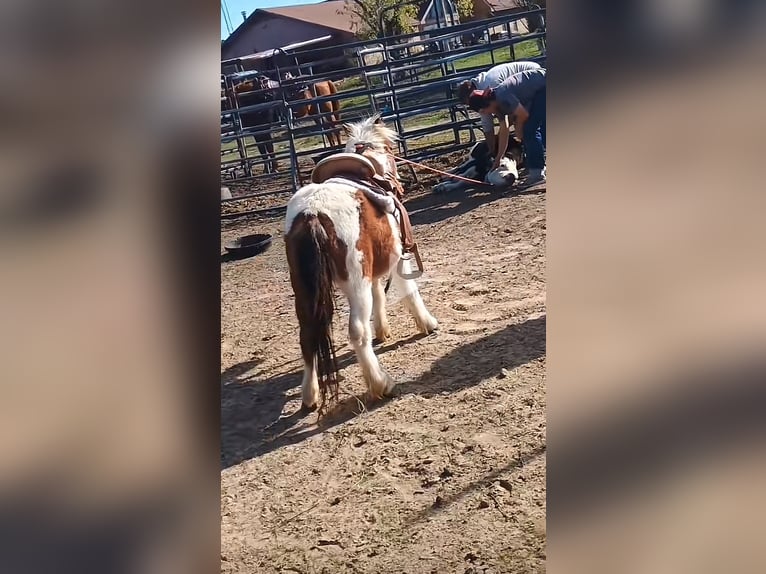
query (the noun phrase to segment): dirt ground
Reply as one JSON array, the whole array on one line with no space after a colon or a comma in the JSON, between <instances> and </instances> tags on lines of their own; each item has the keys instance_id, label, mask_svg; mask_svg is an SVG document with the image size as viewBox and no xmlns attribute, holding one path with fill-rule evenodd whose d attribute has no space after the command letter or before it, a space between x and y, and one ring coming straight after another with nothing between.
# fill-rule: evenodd
<instances>
[{"instance_id":1,"label":"dirt ground","mask_svg":"<svg viewBox=\"0 0 766 574\"><path fill-rule=\"evenodd\" d=\"M299 414L301 369L297 327L282 240L282 218L225 221L223 241L245 233L266 232L276 234L270 251L238 262L221 258L222 303L221 572L264 573L460 573L536 573L545 571L545 193L539 189L508 196L484 193L436 196L423 187L407 202L427 271L418 282L425 303L440 322L440 331L428 337L417 336L413 323L400 304L388 303L393 339L375 349L382 365L399 382L395 398L377 402L366 400L358 366L347 343L347 308L341 297L334 327L342 374L340 403L323 416Z\"/></svg>"}]
</instances>

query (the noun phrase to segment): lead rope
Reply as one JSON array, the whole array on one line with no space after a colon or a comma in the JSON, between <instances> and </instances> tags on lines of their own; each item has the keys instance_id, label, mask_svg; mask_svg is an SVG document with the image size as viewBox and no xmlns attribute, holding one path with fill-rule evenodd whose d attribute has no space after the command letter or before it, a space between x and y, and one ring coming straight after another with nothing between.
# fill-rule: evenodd
<instances>
[{"instance_id":1,"label":"lead rope","mask_svg":"<svg viewBox=\"0 0 766 574\"><path fill-rule=\"evenodd\" d=\"M485 182L461 176L422 164L414 161L399 157L389 152L388 155L395 159L396 161L400 161L415 166L455 179L475 184L483 185L487 185Z\"/></svg>"},{"instance_id":2,"label":"lead rope","mask_svg":"<svg viewBox=\"0 0 766 574\"><path fill-rule=\"evenodd\" d=\"M396 161L400 161L415 166L455 179L478 185L486 185L485 182L461 176L431 167L424 164L403 158L395 155L389 151L387 151L387 155ZM384 289L384 293L387 294L390 288L392 281L392 274L390 274L386 282ZM415 255L418 263L418 267L422 269L422 264L420 260L419 254L415 251ZM397 270L392 273L399 272ZM417 245L414 249L417 250Z\"/></svg>"},{"instance_id":3,"label":"lead rope","mask_svg":"<svg viewBox=\"0 0 766 574\"><path fill-rule=\"evenodd\" d=\"M387 155L396 161L400 161L415 166L455 179L478 185L486 185L485 182L461 176L431 167L421 163L399 157L387 150ZM422 263L420 260L419 254L417 251L417 245L415 245L413 252L416 258L417 264L419 269L422 269ZM384 293L387 294L390 288L392 281L392 274L390 274L384 288ZM360 153L358 149L356 153Z\"/></svg>"}]
</instances>

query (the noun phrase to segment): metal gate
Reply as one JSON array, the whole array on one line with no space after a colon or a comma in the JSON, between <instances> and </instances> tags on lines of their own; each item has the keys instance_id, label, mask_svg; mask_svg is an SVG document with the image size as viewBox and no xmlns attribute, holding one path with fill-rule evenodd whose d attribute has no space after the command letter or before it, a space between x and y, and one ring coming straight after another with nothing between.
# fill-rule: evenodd
<instances>
[{"instance_id":1,"label":"metal gate","mask_svg":"<svg viewBox=\"0 0 766 574\"><path fill-rule=\"evenodd\" d=\"M351 122L377 112L400 133L399 155L414 161L423 161L470 147L476 138L475 130L479 129L478 116L454 100L454 89L457 84L496 64L521 59L537 61L545 66L546 54L545 10L539 9L450 27L329 48L298 51L289 54L292 64L259 71L279 82L268 102L243 106L236 95L231 98L230 111L222 111L221 179L234 193L232 199L222 199L225 203L269 197L268 206L230 210L221 217L230 218L283 208L289 198L307 178L317 158L341 148L329 148L327 136L330 127L316 126L315 119L326 119L331 113L325 112L307 119L297 119L295 111L306 102L290 100L298 88L328 79L338 86L337 94L310 100L316 105L335 100L340 103L341 122ZM281 169L276 173L268 173L267 163L256 145L265 142L274 146L274 157ZM242 128L241 114L264 112L273 119L251 128ZM337 51L343 49L344 62L329 66L322 51ZM232 91L237 76L222 76L222 86ZM284 195L284 202L276 201Z\"/></svg>"}]
</instances>

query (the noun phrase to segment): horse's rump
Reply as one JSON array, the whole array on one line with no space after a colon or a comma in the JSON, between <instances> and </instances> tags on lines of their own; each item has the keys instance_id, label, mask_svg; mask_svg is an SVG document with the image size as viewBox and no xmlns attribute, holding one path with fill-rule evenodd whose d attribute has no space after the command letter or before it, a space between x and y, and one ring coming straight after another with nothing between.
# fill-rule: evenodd
<instances>
[{"instance_id":1,"label":"horse's rump","mask_svg":"<svg viewBox=\"0 0 766 574\"><path fill-rule=\"evenodd\" d=\"M332 80L325 80L314 84L308 91L310 97L324 97L333 95L337 93L337 88ZM320 109L324 112L332 112L332 116L328 118L330 122L336 121L334 122L340 121L340 116L339 112L340 108L340 101L335 99L324 102L316 107Z\"/></svg>"},{"instance_id":2,"label":"horse's rump","mask_svg":"<svg viewBox=\"0 0 766 574\"><path fill-rule=\"evenodd\" d=\"M340 111L340 104L339 100L335 99L330 101L335 121L339 122L341 120ZM333 81L328 81L328 86L330 95L337 93L337 88Z\"/></svg>"},{"instance_id":3,"label":"horse's rump","mask_svg":"<svg viewBox=\"0 0 766 574\"><path fill-rule=\"evenodd\" d=\"M362 191L357 191L357 198L360 203L360 236L356 247L362 253L362 275L370 280L384 275L390 270L392 258L396 253L396 237L391 223L393 218L374 202Z\"/></svg>"}]
</instances>

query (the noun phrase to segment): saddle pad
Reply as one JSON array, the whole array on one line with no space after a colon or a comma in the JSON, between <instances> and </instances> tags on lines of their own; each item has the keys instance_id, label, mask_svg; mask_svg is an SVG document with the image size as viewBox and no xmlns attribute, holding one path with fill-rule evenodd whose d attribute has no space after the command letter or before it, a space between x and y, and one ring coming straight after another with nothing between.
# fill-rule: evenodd
<instances>
[{"instance_id":1,"label":"saddle pad","mask_svg":"<svg viewBox=\"0 0 766 574\"><path fill-rule=\"evenodd\" d=\"M394 199L387 193L375 190L372 186L366 185L362 182L352 180L341 177L332 177L322 183L334 183L352 186L362 191L368 199L385 212L392 214L396 212Z\"/></svg>"}]
</instances>

